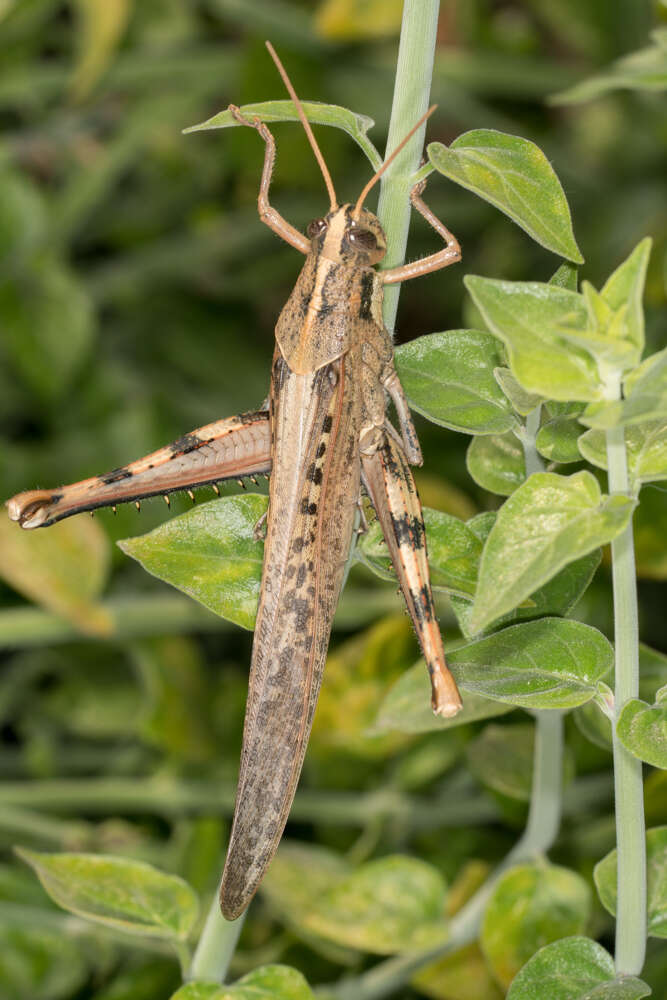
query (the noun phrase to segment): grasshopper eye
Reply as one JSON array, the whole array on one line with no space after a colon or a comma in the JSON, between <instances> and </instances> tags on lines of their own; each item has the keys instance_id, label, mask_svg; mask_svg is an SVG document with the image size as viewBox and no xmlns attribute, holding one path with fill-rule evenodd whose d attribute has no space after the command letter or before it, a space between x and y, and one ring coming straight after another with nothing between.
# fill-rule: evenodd
<instances>
[{"instance_id":1,"label":"grasshopper eye","mask_svg":"<svg viewBox=\"0 0 667 1000\"><path fill-rule=\"evenodd\" d=\"M311 239L320 235L326 230L327 226L326 221L321 218L312 221L308 224L306 232L309 238Z\"/></svg>"},{"instance_id":2,"label":"grasshopper eye","mask_svg":"<svg viewBox=\"0 0 667 1000\"><path fill-rule=\"evenodd\" d=\"M375 236L371 231L359 228L355 228L349 230L347 235L350 243L357 248L369 251L374 251L377 247L377 240Z\"/></svg>"}]
</instances>

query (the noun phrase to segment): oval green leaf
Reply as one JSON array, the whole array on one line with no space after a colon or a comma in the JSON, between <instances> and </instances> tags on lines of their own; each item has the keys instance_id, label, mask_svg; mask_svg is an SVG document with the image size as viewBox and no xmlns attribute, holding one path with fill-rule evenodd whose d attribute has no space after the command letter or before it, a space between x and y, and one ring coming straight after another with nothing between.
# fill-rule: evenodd
<instances>
[{"instance_id":1,"label":"oval green leaf","mask_svg":"<svg viewBox=\"0 0 667 1000\"><path fill-rule=\"evenodd\" d=\"M476 483L484 489L502 496L508 496L524 482L526 476L524 450L512 431L501 435L477 436L471 442L467 450L466 463L468 471Z\"/></svg>"},{"instance_id":2,"label":"oval green leaf","mask_svg":"<svg viewBox=\"0 0 667 1000\"><path fill-rule=\"evenodd\" d=\"M507 994L506 1000L535 1000L539 997L547 997L551 1000L638 1000L651 994L650 988L634 977L615 978L613 959L603 947L591 939L579 936L571 936L547 945L534 954L516 976Z\"/></svg>"},{"instance_id":3,"label":"oval green leaf","mask_svg":"<svg viewBox=\"0 0 667 1000\"><path fill-rule=\"evenodd\" d=\"M182 878L162 873L147 863L112 856L68 853L48 854L17 848L18 855L32 867L49 896L64 909L90 920L120 929L134 935L159 937L183 942L192 930L198 915L198 900L192 888Z\"/></svg>"},{"instance_id":4,"label":"oval green leaf","mask_svg":"<svg viewBox=\"0 0 667 1000\"><path fill-rule=\"evenodd\" d=\"M232 985L222 986L212 982L198 981L187 983L171 996L171 1000L313 1000L313 994L307 982L300 972L290 967L282 965L266 965L258 968L249 973Z\"/></svg>"},{"instance_id":5,"label":"oval green leaf","mask_svg":"<svg viewBox=\"0 0 667 1000\"><path fill-rule=\"evenodd\" d=\"M594 476L585 471L566 477L550 473L536 473L518 488L501 508L483 550L480 566L480 578L470 624L477 632L518 605L549 580L566 565L609 542L625 528L631 516L636 502L620 495L604 497Z\"/></svg>"},{"instance_id":6,"label":"oval green leaf","mask_svg":"<svg viewBox=\"0 0 667 1000\"><path fill-rule=\"evenodd\" d=\"M5 1000L69 1000L73 996L78 996L89 974L86 958L80 943L75 937L44 926L23 926L9 918L0 918L0 948L4 957L0 964L0 996Z\"/></svg>"},{"instance_id":7,"label":"oval green leaf","mask_svg":"<svg viewBox=\"0 0 667 1000\"><path fill-rule=\"evenodd\" d=\"M308 122L338 128L346 132L354 139L364 152L376 171L381 165L382 158L368 138L367 133L374 124L373 119L340 106L310 101L301 101ZM255 117L266 123L300 121L292 100L274 100L247 104L240 107L241 114L250 121ZM229 111L225 109L203 122L185 129L185 133L239 126Z\"/></svg>"},{"instance_id":8,"label":"oval green leaf","mask_svg":"<svg viewBox=\"0 0 667 1000\"><path fill-rule=\"evenodd\" d=\"M534 741L534 727L530 722L485 726L483 730L466 748L467 761L471 772L480 784L504 796L526 802L530 800L531 795Z\"/></svg>"},{"instance_id":9,"label":"oval green leaf","mask_svg":"<svg viewBox=\"0 0 667 1000\"><path fill-rule=\"evenodd\" d=\"M512 282L467 275L464 282L490 331L505 343L512 372L524 389L550 399L564 401L593 401L601 399L603 390L596 363L590 352L563 335L564 328L584 334L588 328L588 315L581 295L555 285L533 282Z\"/></svg>"},{"instance_id":10,"label":"oval green leaf","mask_svg":"<svg viewBox=\"0 0 667 1000\"><path fill-rule=\"evenodd\" d=\"M622 743L634 756L656 767L667 769L667 688L663 688L658 694L657 704L651 706L641 700L633 699L623 706L617 724L617 733Z\"/></svg>"},{"instance_id":11,"label":"oval green leaf","mask_svg":"<svg viewBox=\"0 0 667 1000\"><path fill-rule=\"evenodd\" d=\"M667 938L667 826L659 826L646 831L647 871L647 931L650 937ZM617 892L617 852L615 848L595 866L594 873L595 884L602 904L612 915L616 916Z\"/></svg>"},{"instance_id":12,"label":"oval green leaf","mask_svg":"<svg viewBox=\"0 0 667 1000\"><path fill-rule=\"evenodd\" d=\"M579 622L553 618L514 625L448 653L448 662L461 689L525 708L569 708L585 703L596 694L598 681L610 670L613 662L613 650L607 639L596 629Z\"/></svg>"},{"instance_id":13,"label":"oval green leaf","mask_svg":"<svg viewBox=\"0 0 667 1000\"><path fill-rule=\"evenodd\" d=\"M99 525L84 515L54 525L46 531L26 531L5 517L0 517L0 576L11 586L26 597L72 623L82 632L95 636L109 636L113 623L109 614L97 601L107 582L110 566L110 545L106 535Z\"/></svg>"},{"instance_id":14,"label":"oval green leaf","mask_svg":"<svg viewBox=\"0 0 667 1000\"><path fill-rule=\"evenodd\" d=\"M501 366L494 369L494 376L499 385L515 411L522 416L528 416L544 400L540 395L526 392L516 379L509 368Z\"/></svg>"},{"instance_id":15,"label":"oval green leaf","mask_svg":"<svg viewBox=\"0 0 667 1000\"><path fill-rule=\"evenodd\" d=\"M459 329L423 336L397 348L395 353L396 367L411 407L434 422L457 431L474 434L497 434L509 430L515 422L510 405L494 377L494 367L502 365L503 359L497 339L485 332L475 330Z\"/></svg>"},{"instance_id":16,"label":"oval green leaf","mask_svg":"<svg viewBox=\"0 0 667 1000\"><path fill-rule=\"evenodd\" d=\"M481 930L481 945L498 981L507 988L521 968L540 948L563 937L581 933L589 917L591 901L590 889L582 877L569 869L544 863L520 865L509 870L496 884L486 909Z\"/></svg>"},{"instance_id":17,"label":"oval green leaf","mask_svg":"<svg viewBox=\"0 0 667 1000\"><path fill-rule=\"evenodd\" d=\"M583 263L583 258L575 241L568 203L558 178L547 158L537 145L524 138L486 129L478 129L462 134L448 147L440 143L430 143L427 148L428 160L440 173L488 201L507 215L541 245L561 256L576 263Z\"/></svg>"},{"instance_id":18,"label":"oval green leaf","mask_svg":"<svg viewBox=\"0 0 667 1000\"><path fill-rule=\"evenodd\" d=\"M302 926L309 932L340 945L376 954L389 954L430 948L443 943L448 934L445 919L445 885L439 872L432 866L415 858L395 855L368 862L323 893L321 897L314 899L302 918Z\"/></svg>"},{"instance_id":19,"label":"oval green leaf","mask_svg":"<svg viewBox=\"0 0 667 1000\"><path fill-rule=\"evenodd\" d=\"M660 420L637 423L625 427L625 438L628 467L633 487L637 488L643 483L658 481L667 479L667 417ZM594 465L603 469L607 468L606 434L599 429L590 429L579 437L578 446L582 456Z\"/></svg>"},{"instance_id":20,"label":"oval green leaf","mask_svg":"<svg viewBox=\"0 0 667 1000\"><path fill-rule=\"evenodd\" d=\"M254 538L254 528L267 507L267 497L256 494L246 494L207 502L143 535L117 543L125 553L135 559L150 573L184 592L217 614L247 629L254 628L259 592L263 554L263 542Z\"/></svg>"},{"instance_id":21,"label":"oval green leaf","mask_svg":"<svg viewBox=\"0 0 667 1000\"><path fill-rule=\"evenodd\" d=\"M375 724L375 731L397 731L407 733L420 733L448 729L482 719L503 715L513 710L513 706L489 699L472 692L466 692L462 710L453 717L446 719L434 713L430 705L431 693L430 684L426 667L423 661L419 661L414 667L404 673L389 691L380 706Z\"/></svg>"},{"instance_id":22,"label":"oval green leaf","mask_svg":"<svg viewBox=\"0 0 667 1000\"><path fill-rule=\"evenodd\" d=\"M536 446L541 455L550 461L560 464L567 464L581 461L581 455L578 448L578 440L581 434L581 428L577 419L558 417L545 423L540 429L536 438Z\"/></svg>"}]
</instances>

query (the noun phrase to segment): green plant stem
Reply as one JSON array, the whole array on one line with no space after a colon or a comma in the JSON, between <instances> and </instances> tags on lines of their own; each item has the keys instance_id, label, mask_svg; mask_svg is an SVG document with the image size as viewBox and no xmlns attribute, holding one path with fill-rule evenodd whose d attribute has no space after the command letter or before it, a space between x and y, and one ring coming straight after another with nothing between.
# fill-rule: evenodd
<instances>
[{"instance_id":1,"label":"green plant stem","mask_svg":"<svg viewBox=\"0 0 667 1000\"><path fill-rule=\"evenodd\" d=\"M518 436L523 448L526 474L526 478L537 472L543 472L545 468L544 463L536 447L536 438L540 427L541 411L541 405L538 405L526 418L525 424L522 431Z\"/></svg>"},{"instance_id":2,"label":"green plant stem","mask_svg":"<svg viewBox=\"0 0 667 1000\"><path fill-rule=\"evenodd\" d=\"M0 782L0 817L5 808L19 808L80 815L114 814L159 815L168 818L178 818L184 815L230 815L234 807L235 788L231 783L186 781L162 776L148 779L119 777L83 778ZM375 817L403 823L411 832L498 822L500 815L496 807L483 795L464 796L459 792L456 798L446 789L437 800L413 796L391 789L368 793L324 791L318 792L305 789L297 793L291 813L293 821L320 823L363 828ZM595 774L578 779L565 792L565 809L573 815L588 804L602 806L610 800L612 787L611 775Z\"/></svg>"},{"instance_id":3,"label":"green plant stem","mask_svg":"<svg viewBox=\"0 0 667 1000\"><path fill-rule=\"evenodd\" d=\"M234 921L227 921L221 913L219 900L217 892L212 900L205 922L186 977L187 980L213 981L217 983L224 983L226 978L230 962L234 953L245 919L247 911Z\"/></svg>"},{"instance_id":4,"label":"green plant stem","mask_svg":"<svg viewBox=\"0 0 667 1000\"><path fill-rule=\"evenodd\" d=\"M327 1000L381 1000L403 987L419 969L472 942L477 936L485 908L498 880L509 867L545 852L553 843L560 825L561 803L563 740L563 721L561 713L556 711L535 712L536 723L532 793L528 820L522 836L493 874L450 922L447 943L427 952L395 957L381 963L359 977L342 981L321 991L321 996Z\"/></svg>"},{"instance_id":5,"label":"green plant stem","mask_svg":"<svg viewBox=\"0 0 667 1000\"><path fill-rule=\"evenodd\" d=\"M405 0L386 154L391 153L428 108L435 50L439 9L439 0ZM387 238L387 253L382 267L389 268L401 264L405 257L411 210L409 196L424 144L425 124L412 138L383 176L377 213ZM384 293L383 317L388 330L393 334L400 291L400 284L387 286Z\"/></svg>"},{"instance_id":6,"label":"green plant stem","mask_svg":"<svg viewBox=\"0 0 667 1000\"><path fill-rule=\"evenodd\" d=\"M639 667L638 654L638 614L632 522L611 544L615 634L615 697L613 737L617 854L617 910L615 964L618 974L640 975L644 962L646 941L646 862L642 770L642 763L625 749L617 735L616 724L621 710L627 701L638 696ZM624 431L621 427L608 430L606 435L609 490L611 494L629 495L630 491Z\"/></svg>"}]
</instances>

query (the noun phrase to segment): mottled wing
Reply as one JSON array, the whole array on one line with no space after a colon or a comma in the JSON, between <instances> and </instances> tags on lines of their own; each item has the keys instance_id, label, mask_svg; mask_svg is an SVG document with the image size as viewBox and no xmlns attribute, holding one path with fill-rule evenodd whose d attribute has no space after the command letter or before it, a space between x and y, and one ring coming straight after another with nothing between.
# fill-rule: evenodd
<instances>
[{"instance_id":1,"label":"mottled wing","mask_svg":"<svg viewBox=\"0 0 667 1000\"><path fill-rule=\"evenodd\" d=\"M111 472L52 490L34 490L18 494L7 502L9 516L26 528L44 527L75 513L218 482L226 479L268 473L271 469L269 414L265 409L217 421L189 433L163 448Z\"/></svg>"},{"instance_id":2,"label":"mottled wing","mask_svg":"<svg viewBox=\"0 0 667 1000\"><path fill-rule=\"evenodd\" d=\"M442 641L434 609L427 555L426 537L421 506L410 468L401 447L390 431L385 431L382 445L371 455L362 455L363 479L381 524L393 564L429 670L432 688L432 705L435 712L445 717L454 716L463 705L454 680L446 664Z\"/></svg>"},{"instance_id":3,"label":"mottled wing","mask_svg":"<svg viewBox=\"0 0 667 1000\"><path fill-rule=\"evenodd\" d=\"M348 355L306 376L292 373L277 350L274 363L272 393L273 467L260 603L255 631L236 808L221 889L221 907L226 918L235 918L246 908L277 848L289 812L303 762L325 662L330 632L350 543L359 488L360 468L358 449L358 395L349 372Z\"/></svg>"}]
</instances>

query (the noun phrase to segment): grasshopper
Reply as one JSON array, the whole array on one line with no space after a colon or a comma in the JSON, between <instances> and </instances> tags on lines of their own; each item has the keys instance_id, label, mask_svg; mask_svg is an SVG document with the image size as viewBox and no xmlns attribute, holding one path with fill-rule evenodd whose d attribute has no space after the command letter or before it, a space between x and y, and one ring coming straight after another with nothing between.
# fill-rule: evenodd
<instances>
[{"instance_id":1,"label":"grasshopper","mask_svg":"<svg viewBox=\"0 0 667 1000\"><path fill-rule=\"evenodd\" d=\"M362 206L370 190L429 113L423 117L365 186L356 203L339 205L329 172L297 96L277 55L267 43L318 160L330 199L329 213L310 223L304 236L270 205L269 190L275 156L274 136L258 118L249 122L233 104L229 109L238 124L255 128L266 147L258 200L259 217L279 236L306 256L304 266L277 323L268 404L261 409L200 427L166 447L107 474L54 490L22 492L8 502L9 516L26 528L45 526L78 512L169 493L233 478L271 474L259 608L254 636L236 805L220 893L222 912L230 920L240 915L251 900L275 852L285 826L304 759L328 648L332 623L352 539L362 486L373 504L429 670L434 711L448 718L462 707L458 691L446 663L430 585L423 517L410 466L423 463L418 439L394 365L392 341L382 319L383 287L445 267L460 259L460 245L422 200L423 182L411 191L411 203L445 241L444 249L417 261L381 271L374 269L386 253L385 235L376 216ZM389 422L386 411L387 393L395 405L401 433Z\"/></svg>"}]
</instances>

